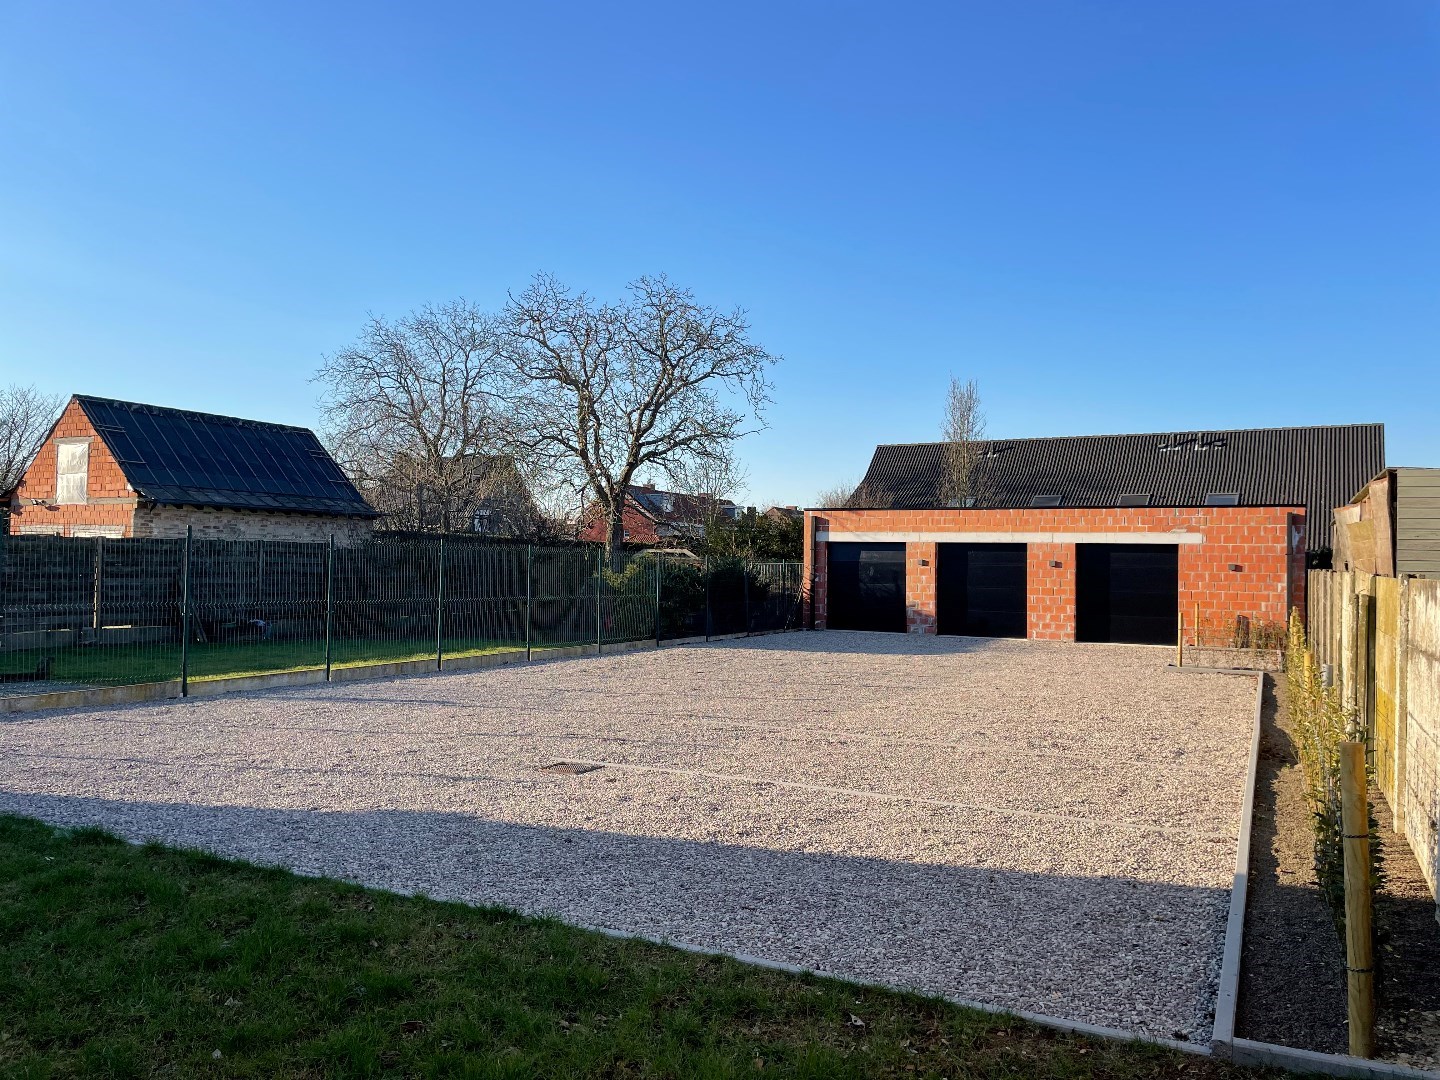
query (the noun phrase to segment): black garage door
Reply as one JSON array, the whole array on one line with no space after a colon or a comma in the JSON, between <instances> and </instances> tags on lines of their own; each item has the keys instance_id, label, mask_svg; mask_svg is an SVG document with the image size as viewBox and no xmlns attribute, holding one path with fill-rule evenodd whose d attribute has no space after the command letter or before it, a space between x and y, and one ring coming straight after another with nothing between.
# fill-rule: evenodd
<instances>
[{"instance_id":1,"label":"black garage door","mask_svg":"<svg viewBox=\"0 0 1440 1080\"><path fill-rule=\"evenodd\" d=\"M1150 644L1175 644L1177 631L1178 591L1178 547L1173 545L1123 545L1083 544L1077 545L1077 640Z\"/></svg>"},{"instance_id":2,"label":"black garage door","mask_svg":"<svg viewBox=\"0 0 1440 1080\"><path fill-rule=\"evenodd\" d=\"M937 629L939 633L980 636L1025 637L1027 633L1027 548L1025 544L979 544L956 543L938 545L937 587Z\"/></svg>"},{"instance_id":3,"label":"black garage door","mask_svg":"<svg viewBox=\"0 0 1440 1080\"><path fill-rule=\"evenodd\" d=\"M905 588L905 545L901 543L829 543L828 551L827 625L834 629L906 632Z\"/></svg>"}]
</instances>

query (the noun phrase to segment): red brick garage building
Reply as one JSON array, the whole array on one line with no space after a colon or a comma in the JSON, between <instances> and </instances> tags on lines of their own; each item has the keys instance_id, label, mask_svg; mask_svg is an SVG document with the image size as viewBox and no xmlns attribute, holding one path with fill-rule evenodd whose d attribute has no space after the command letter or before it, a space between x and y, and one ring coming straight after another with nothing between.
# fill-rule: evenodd
<instances>
[{"instance_id":1,"label":"red brick garage building","mask_svg":"<svg viewBox=\"0 0 1440 1080\"><path fill-rule=\"evenodd\" d=\"M1207 621L1242 616L1259 621L1284 621L1291 607L1303 608L1305 567L1328 565L1331 514L1384 465L1383 426L1368 425L987 441L982 448L979 506L945 506L946 446L939 443L880 446L850 506L806 512L806 574L814 627L1075 640L1174 643L1178 613L1198 609Z\"/></svg>"}]
</instances>

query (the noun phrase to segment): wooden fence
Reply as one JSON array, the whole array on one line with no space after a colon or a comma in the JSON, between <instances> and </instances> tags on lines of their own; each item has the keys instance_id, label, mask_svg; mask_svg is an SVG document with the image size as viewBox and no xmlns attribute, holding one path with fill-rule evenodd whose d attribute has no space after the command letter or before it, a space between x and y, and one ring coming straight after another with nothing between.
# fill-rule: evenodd
<instances>
[{"instance_id":1,"label":"wooden fence","mask_svg":"<svg viewBox=\"0 0 1440 1080\"><path fill-rule=\"evenodd\" d=\"M1373 576L1359 572L1311 571L1308 578L1308 633L1319 662L1329 665L1344 702L1358 713L1369 735L1378 785L1393 814L1395 831L1406 837L1419 862L1434 895L1440 875L1440 709L1440 580Z\"/></svg>"}]
</instances>

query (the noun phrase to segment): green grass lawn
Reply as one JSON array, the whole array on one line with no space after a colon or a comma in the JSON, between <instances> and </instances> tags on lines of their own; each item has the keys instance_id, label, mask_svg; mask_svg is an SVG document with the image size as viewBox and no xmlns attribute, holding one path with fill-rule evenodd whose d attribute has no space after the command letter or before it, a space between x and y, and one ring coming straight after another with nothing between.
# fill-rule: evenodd
<instances>
[{"instance_id":1,"label":"green grass lawn","mask_svg":"<svg viewBox=\"0 0 1440 1080\"><path fill-rule=\"evenodd\" d=\"M8 672L34 671L41 656L52 657L51 679L81 685L110 685L179 679L181 667L180 645L171 643L127 645L79 646L44 651L36 650L0 654L0 670ZM189 664L191 680L204 681L236 676L320 668L324 667L324 642L279 640L229 643L196 643L191 646ZM337 642L331 655L334 667L435 659L434 639L362 639ZM447 657L470 656L521 649L524 645L483 639L445 639L444 650Z\"/></svg>"},{"instance_id":2,"label":"green grass lawn","mask_svg":"<svg viewBox=\"0 0 1440 1080\"><path fill-rule=\"evenodd\" d=\"M1088 1041L926 999L771 971L607 937L497 910L408 898L153 846L133 847L94 831L63 832L29 820L0 816L0 1077L141 1076L795 1077L1214 1078L1250 1075L1215 1062L1144 1045Z\"/></svg>"}]
</instances>

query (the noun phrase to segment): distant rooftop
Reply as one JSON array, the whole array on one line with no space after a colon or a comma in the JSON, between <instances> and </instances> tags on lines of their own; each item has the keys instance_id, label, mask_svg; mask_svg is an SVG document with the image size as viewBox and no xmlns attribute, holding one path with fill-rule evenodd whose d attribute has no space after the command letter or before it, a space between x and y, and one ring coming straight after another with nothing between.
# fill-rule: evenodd
<instances>
[{"instance_id":1,"label":"distant rooftop","mask_svg":"<svg viewBox=\"0 0 1440 1080\"><path fill-rule=\"evenodd\" d=\"M1164 507L1303 505L1307 510L1307 542L1311 551L1330 549L1332 509L1345 503L1385 466L1383 424L1354 425L985 440L981 444L989 485L988 508L1153 506ZM943 507L946 443L881 444L857 493L857 506L914 509Z\"/></svg>"}]
</instances>

